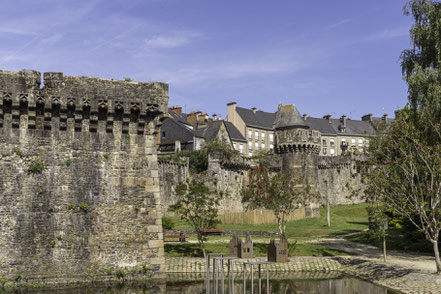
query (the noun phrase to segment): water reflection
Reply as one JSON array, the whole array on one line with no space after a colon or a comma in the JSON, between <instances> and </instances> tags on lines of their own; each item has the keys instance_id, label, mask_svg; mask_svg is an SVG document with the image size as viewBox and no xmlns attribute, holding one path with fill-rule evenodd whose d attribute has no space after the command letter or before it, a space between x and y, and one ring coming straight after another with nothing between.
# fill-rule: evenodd
<instances>
[{"instance_id":1,"label":"water reflection","mask_svg":"<svg viewBox=\"0 0 441 294\"><path fill-rule=\"evenodd\" d=\"M271 277L270 284L270 293L281 293L285 294L292 293L300 293L304 294L308 293L333 294L359 294L363 293L372 294L396 294L397 292L391 291L384 288L365 281L350 277L339 276L338 273L313 273L312 276L321 276L321 279L309 279L310 274L306 273L293 275L293 273ZM174 294L183 293L194 294L205 293L205 284L203 276L195 275L180 275L178 276L168 275L166 279L153 280L148 284L117 285L107 286L93 286L47 291L33 292L36 293L47 294L64 293L68 294L91 293L99 293L120 294L125 293L129 294L153 293L151 294L169 293ZM243 294L243 285L242 280L235 280L235 294ZM255 281L254 293L257 293L257 281ZM250 293L250 281L248 281L248 286L247 293ZM262 293L266 293L265 285L263 285Z\"/></svg>"}]
</instances>

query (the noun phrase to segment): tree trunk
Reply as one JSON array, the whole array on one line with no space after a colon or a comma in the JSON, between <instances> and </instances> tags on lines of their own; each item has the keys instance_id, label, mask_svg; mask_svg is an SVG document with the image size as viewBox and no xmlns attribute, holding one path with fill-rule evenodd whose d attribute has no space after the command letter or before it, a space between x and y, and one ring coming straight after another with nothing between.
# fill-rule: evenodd
<instances>
[{"instance_id":1,"label":"tree trunk","mask_svg":"<svg viewBox=\"0 0 441 294\"><path fill-rule=\"evenodd\" d=\"M206 252L205 245L203 241L203 237L201 233L199 232L197 232L197 235L198 241L202 249L204 259L205 257L206 259Z\"/></svg>"},{"instance_id":2,"label":"tree trunk","mask_svg":"<svg viewBox=\"0 0 441 294\"><path fill-rule=\"evenodd\" d=\"M387 262L387 258L386 245L386 236L384 233L383 238L383 254L385 264Z\"/></svg>"},{"instance_id":3,"label":"tree trunk","mask_svg":"<svg viewBox=\"0 0 441 294\"><path fill-rule=\"evenodd\" d=\"M437 274L441 274L441 262L439 253L438 244L438 240L434 240L436 241L432 241L435 256L436 268L436 272Z\"/></svg>"}]
</instances>

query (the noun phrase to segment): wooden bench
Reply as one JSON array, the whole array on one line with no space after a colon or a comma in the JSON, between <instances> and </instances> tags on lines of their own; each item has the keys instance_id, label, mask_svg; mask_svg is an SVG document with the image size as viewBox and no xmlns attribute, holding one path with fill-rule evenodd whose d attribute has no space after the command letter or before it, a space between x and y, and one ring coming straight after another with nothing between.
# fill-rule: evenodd
<instances>
[{"instance_id":1,"label":"wooden bench","mask_svg":"<svg viewBox=\"0 0 441 294\"><path fill-rule=\"evenodd\" d=\"M223 235L224 233L224 231L220 228L204 228L202 229L201 230L203 235Z\"/></svg>"},{"instance_id":2,"label":"wooden bench","mask_svg":"<svg viewBox=\"0 0 441 294\"><path fill-rule=\"evenodd\" d=\"M186 242L187 236L185 232L177 231L167 231L169 232L164 232L164 242L170 241L169 242L177 241L182 242ZM172 240L167 240L167 239L171 239ZM178 239L179 240L174 240L174 239Z\"/></svg>"}]
</instances>

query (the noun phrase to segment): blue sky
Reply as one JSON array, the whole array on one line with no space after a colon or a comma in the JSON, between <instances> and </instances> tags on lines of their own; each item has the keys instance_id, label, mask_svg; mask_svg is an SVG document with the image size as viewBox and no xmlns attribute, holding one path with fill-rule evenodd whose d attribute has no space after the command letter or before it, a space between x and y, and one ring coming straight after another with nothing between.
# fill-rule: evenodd
<instances>
[{"instance_id":1,"label":"blue sky","mask_svg":"<svg viewBox=\"0 0 441 294\"><path fill-rule=\"evenodd\" d=\"M0 2L0 69L15 71L27 68L43 71L60 71L67 75L81 75L120 79L129 77L137 81L159 81L170 83L170 105L183 105L187 112L195 110L226 116L226 103L236 101L239 106L250 108L254 106L265 111L275 111L280 100L284 104L295 103L300 112L317 117L329 114L335 117L345 114L355 119L366 113L373 113L376 117L386 113L393 115L394 110L404 106L407 99L407 86L402 80L399 57L402 50L410 47L409 32L412 18L402 15L404 0L340 0L336 1L262 0L74 0L16 0Z\"/></svg>"}]
</instances>

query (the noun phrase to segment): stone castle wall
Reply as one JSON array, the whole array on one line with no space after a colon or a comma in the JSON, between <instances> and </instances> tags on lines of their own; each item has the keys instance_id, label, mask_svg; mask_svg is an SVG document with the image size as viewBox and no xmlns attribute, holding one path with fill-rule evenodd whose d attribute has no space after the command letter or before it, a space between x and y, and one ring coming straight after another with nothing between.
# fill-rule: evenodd
<instances>
[{"instance_id":1,"label":"stone castle wall","mask_svg":"<svg viewBox=\"0 0 441 294\"><path fill-rule=\"evenodd\" d=\"M161 201L161 207L163 214L174 214L168 212L168 208L172 205L176 203L177 199L175 192L176 187L181 183L186 181L187 178L190 177L188 159L186 163L181 163L160 159L158 160L159 168L160 189Z\"/></svg>"},{"instance_id":2,"label":"stone castle wall","mask_svg":"<svg viewBox=\"0 0 441 294\"><path fill-rule=\"evenodd\" d=\"M164 264L160 204L159 177L154 135L162 115L167 110L168 94L168 85L161 83L140 83L105 80L85 77L67 77L60 73L44 73L44 87L40 88L41 76L39 72L26 70L18 73L0 72L0 276L35 278L78 278L103 274L110 269L140 270L144 265L158 272Z\"/></svg>"}]
</instances>

